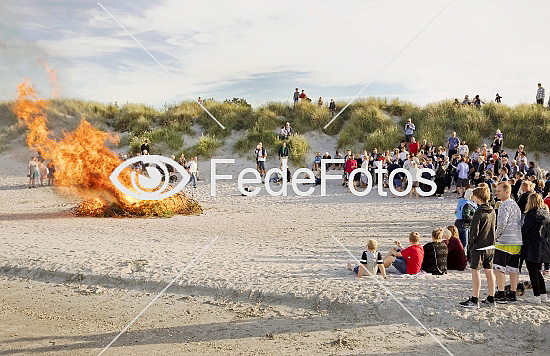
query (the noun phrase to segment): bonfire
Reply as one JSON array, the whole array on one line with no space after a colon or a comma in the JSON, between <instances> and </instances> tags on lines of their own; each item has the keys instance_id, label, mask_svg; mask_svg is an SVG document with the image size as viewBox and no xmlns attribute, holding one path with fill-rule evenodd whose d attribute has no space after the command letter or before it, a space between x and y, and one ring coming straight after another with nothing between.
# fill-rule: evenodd
<instances>
[{"instance_id":1,"label":"bonfire","mask_svg":"<svg viewBox=\"0 0 550 356\"><path fill-rule=\"evenodd\" d=\"M56 168L54 177L56 185L67 188L78 195L83 201L71 211L77 215L92 216L117 216L121 217L144 216L170 216L176 214L200 214L202 209L196 200L187 197L180 192L162 200L139 200L124 194L117 189L108 177L122 162L116 154L106 146L108 142L118 143L118 135L105 132L96 129L87 121L83 118L75 132L65 132L60 140L56 140L47 126L45 111L48 106L48 100L38 98L36 93L30 82L26 80L18 86L19 97L13 109L21 124L26 126L29 130L26 141L29 148L38 151L44 159L51 159ZM127 186L131 188L131 169L124 169L117 179Z\"/></svg>"}]
</instances>

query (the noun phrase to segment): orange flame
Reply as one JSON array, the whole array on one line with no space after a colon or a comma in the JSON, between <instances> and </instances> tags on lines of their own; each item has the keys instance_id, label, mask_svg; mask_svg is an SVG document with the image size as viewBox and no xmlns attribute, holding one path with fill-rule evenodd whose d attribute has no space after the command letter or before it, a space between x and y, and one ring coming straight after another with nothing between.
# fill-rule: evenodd
<instances>
[{"instance_id":1,"label":"orange flame","mask_svg":"<svg viewBox=\"0 0 550 356\"><path fill-rule=\"evenodd\" d=\"M62 138L59 142L52 138L51 132L47 129L47 120L44 113L48 105L48 101L38 98L35 91L27 79L18 86L19 97L13 109L21 124L25 125L30 129L26 140L30 149L39 151L43 158L52 160L56 167L55 176L55 181L57 185L69 188L87 199L77 207L76 213L86 215L115 215L119 216L150 215L192 214L203 212L199 204L179 193L161 201L141 201L125 195L116 188L110 180L109 176L121 162L117 155L106 146L107 141L118 142L118 136L97 130L83 118L75 132L64 133ZM126 186L130 186L132 170L125 168L117 178Z\"/></svg>"},{"instance_id":2,"label":"orange flame","mask_svg":"<svg viewBox=\"0 0 550 356\"><path fill-rule=\"evenodd\" d=\"M38 58L38 63L43 65L49 76L49 81L53 88L52 91L52 97L57 98L59 94L59 88L56 70L50 67L49 67L48 63L43 60L39 59Z\"/></svg>"}]
</instances>

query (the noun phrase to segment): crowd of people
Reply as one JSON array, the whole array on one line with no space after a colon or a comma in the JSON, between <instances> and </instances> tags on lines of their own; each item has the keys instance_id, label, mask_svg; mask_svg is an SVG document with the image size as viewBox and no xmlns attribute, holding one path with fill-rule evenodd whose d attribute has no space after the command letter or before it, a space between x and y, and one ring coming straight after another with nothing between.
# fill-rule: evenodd
<instances>
[{"instance_id":1,"label":"crowd of people","mask_svg":"<svg viewBox=\"0 0 550 356\"><path fill-rule=\"evenodd\" d=\"M441 199L446 190L458 194L455 224L445 229L437 229L432 232L432 241L424 246L420 245L418 233L412 232L409 236L409 247L405 248L398 241L383 259L379 253L374 263L372 248L376 242L370 242L370 247L363 255L362 265L374 275L379 269L385 279L387 275L385 269L392 265L399 273L416 274L422 271L434 274L443 274L452 269L464 270L469 262L472 281L472 292L470 297L459 305L469 308L517 302L517 290L527 285L532 287L533 295L527 301L538 304L549 301L543 276L550 274L550 175L538 167L534 161L528 161L524 146L520 145L512 157L503 148L504 134L497 130L490 146L483 144L471 151L466 142L458 138L454 131L447 141L447 147L436 147L429 142L418 143L414 137L415 126L409 119L405 127L405 138L395 150L379 154L375 148L372 153L355 154L347 153L344 171L347 176L358 166L374 170L373 162L381 161L390 171L398 167L408 168L414 178L418 167L433 168L435 172L436 193ZM480 301L481 272L483 267L488 287L487 297ZM529 283L519 283L519 275L525 262L529 277ZM408 183L399 176L393 184L398 187ZM413 178L411 193L418 186ZM347 265L357 272L362 268ZM511 282L506 287L506 274Z\"/></svg>"},{"instance_id":2,"label":"crowd of people","mask_svg":"<svg viewBox=\"0 0 550 356\"><path fill-rule=\"evenodd\" d=\"M36 188L37 184L40 186L46 185L51 186L54 184L54 179L55 167L51 160L47 162L38 151L38 155L31 157L28 166L27 176L29 179L29 183L28 188Z\"/></svg>"}]
</instances>

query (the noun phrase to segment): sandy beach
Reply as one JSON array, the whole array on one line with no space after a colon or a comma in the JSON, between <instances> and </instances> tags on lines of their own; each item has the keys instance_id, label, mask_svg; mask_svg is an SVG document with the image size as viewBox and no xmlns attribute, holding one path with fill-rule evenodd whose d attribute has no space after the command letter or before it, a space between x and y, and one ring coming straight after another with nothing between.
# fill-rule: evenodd
<instances>
[{"instance_id":1,"label":"sandy beach","mask_svg":"<svg viewBox=\"0 0 550 356\"><path fill-rule=\"evenodd\" d=\"M69 210L79 201L51 187L27 188L23 158L28 152L16 150L0 156L5 170L0 177L0 301L0 354L96 355L125 326L217 235L219 240L104 354L181 355L217 354L238 355L307 355L446 354L442 348L370 277L356 278L344 267L351 258L332 238L332 233L359 259L368 238L375 238L384 254L397 238L405 243L409 231L419 231L422 243L428 243L431 229L453 224L456 195L450 194L443 201L433 197L414 200L378 196L374 191L366 197L355 197L337 181L329 181L326 197L320 196L318 186L310 197L298 197L290 189L288 197L271 197L263 191L256 197L243 197L237 189L236 177L242 168L252 166L244 157L227 168L235 180L218 182L217 197L210 196L210 172L207 164L201 164L198 189L186 188L185 192L197 199L205 209L203 215L166 218L94 218L73 216ZM517 304L468 311L457 305L470 294L470 271L453 271L443 276L426 275L415 278L392 275L388 280L379 280L455 355L485 354L494 355L523 353L546 355L550 350L550 307L529 305L522 296ZM519 280L528 280L527 274L522 274Z\"/></svg>"}]
</instances>

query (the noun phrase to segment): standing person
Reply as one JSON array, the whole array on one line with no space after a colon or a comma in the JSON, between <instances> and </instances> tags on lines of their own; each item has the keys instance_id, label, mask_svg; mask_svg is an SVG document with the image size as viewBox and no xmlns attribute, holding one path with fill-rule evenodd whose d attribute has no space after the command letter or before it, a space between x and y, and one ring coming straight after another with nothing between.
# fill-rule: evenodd
<instances>
[{"instance_id":1,"label":"standing person","mask_svg":"<svg viewBox=\"0 0 550 356\"><path fill-rule=\"evenodd\" d=\"M293 130L289 122L286 122L285 127L286 132L287 136L286 138L291 137L289 136L293 135Z\"/></svg>"},{"instance_id":2,"label":"standing person","mask_svg":"<svg viewBox=\"0 0 550 356\"><path fill-rule=\"evenodd\" d=\"M285 162L286 162L288 168L288 163L289 149L287 146L286 142L283 142L281 147L279 149L278 155L281 162L281 168L284 161Z\"/></svg>"},{"instance_id":3,"label":"standing person","mask_svg":"<svg viewBox=\"0 0 550 356\"><path fill-rule=\"evenodd\" d=\"M528 299L529 302L538 304L542 302L549 302L544 279L541 270L542 264L550 261L550 237L549 233L550 221L550 215L548 211L548 207L537 193L529 196L524 224L521 229L523 245L521 256L525 260L533 290L534 297Z\"/></svg>"},{"instance_id":4,"label":"standing person","mask_svg":"<svg viewBox=\"0 0 550 356\"><path fill-rule=\"evenodd\" d=\"M294 105L296 105L298 103L298 99L300 98L299 88L296 88L294 93L293 96Z\"/></svg>"},{"instance_id":5,"label":"standing person","mask_svg":"<svg viewBox=\"0 0 550 356\"><path fill-rule=\"evenodd\" d=\"M520 257L522 244L521 225L521 212L518 205L511 197L511 185L507 182L502 182L497 185L496 196L501 202L498 212L495 237L496 242L495 247L494 266L498 287L498 291L494 300L498 303L516 302L516 292L518 281L518 275L520 264ZM510 274L510 291L507 296L505 292L506 278L505 272Z\"/></svg>"},{"instance_id":6,"label":"standing person","mask_svg":"<svg viewBox=\"0 0 550 356\"><path fill-rule=\"evenodd\" d=\"M284 140L288 139L288 134L285 126L283 125L280 130L279 134L279 138L280 140Z\"/></svg>"},{"instance_id":7,"label":"standing person","mask_svg":"<svg viewBox=\"0 0 550 356\"><path fill-rule=\"evenodd\" d=\"M55 167L52 161L50 161L47 166L48 176L48 184L49 186L53 186L54 185L54 181Z\"/></svg>"},{"instance_id":8,"label":"standing person","mask_svg":"<svg viewBox=\"0 0 550 356\"><path fill-rule=\"evenodd\" d=\"M416 140L415 137L411 137L410 143L409 146L409 151L412 156L416 156L418 154L419 150L419 144Z\"/></svg>"},{"instance_id":9,"label":"standing person","mask_svg":"<svg viewBox=\"0 0 550 356\"><path fill-rule=\"evenodd\" d=\"M462 105L469 105L467 106L471 105L471 102L468 95L465 95L463 102L462 100Z\"/></svg>"},{"instance_id":10,"label":"standing person","mask_svg":"<svg viewBox=\"0 0 550 356\"><path fill-rule=\"evenodd\" d=\"M255 155L257 163L257 169L260 174L260 176L265 178L266 171L265 170L265 163L267 155L267 153L264 147L263 146L262 142L259 142L255 151ZM263 183L263 178L262 181Z\"/></svg>"},{"instance_id":11,"label":"standing person","mask_svg":"<svg viewBox=\"0 0 550 356\"><path fill-rule=\"evenodd\" d=\"M37 158L33 156L30 160L28 166L29 187L29 189L35 187L35 181L38 180L39 174L39 164Z\"/></svg>"},{"instance_id":12,"label":"standing person","mask_svg":"<svg viewBox=\"0 0 550 356\"><path fill-rule=\"evenodd\" d=\"M472 200L479 206L474 215L472 222L470 238L468 242L468 249L471 255L470 265L472 276L472 296L465 301L460 303L461 306L467 308L480 308L479 298L481 286L481 280L480 271L482 267L484 268L488 287L488 297L482 302L489 306L494 306L495 302L494 293L495 287L494 283L493 266L495 235L495 228L496 218L494 209L487 204L490 198L490 193L488 189L484 187L479 187L473 190L473 195Z\"/></svg>"},{"instance_id":13,"label":"standing person","mask_svg":"<svg viewBox=\"0 0 550 356\"><path fill-rule=\"evenodd\" d=\"M465 140L462 140L461 144L458 147L458 154L459 154L464 157L469 156L469 149L468 145L467 145Z\"/></svg>"},{"instance_id":14,"label":"standing person","mask_svg":"<svg viewBox=\"0 0 550 356\"><path fill-rule=\"evenodd\" d=\"M335 163L333 169L337 169L339 170L343 169L343 164L341 163ZM340 159L344 158L340 152L336 150L334 159Z\"/></svg>"},{"instance_id":15,"label":"standing person","mask_svg":"<svg viewBox=\"0 0 550 356\"><path fill-rule=\"evenodd\" d=\"M496 93L495 102L497 103L501 103L502 96L499 95L499 93Z\"/></svg>"},{"instance_id":16,"label":"standing person","mask_svg":"<svg viewBox=\"0 0 550 356\"><path fill-rule=\"evenodd\" d=\"M196 185L197 180L198 168L197 157L193 157L189 162L189 166L188 170L190 175L190 179L189 180L185 185L186 187L189 183L193 182L193 188L197 188L197 183Z\"/></svg>"},{"instance_id":17,"label":"standing person","mask_svg":"<svg viewBox=\"0 0 550 356\"><path fill-rule=\"evenodd\" d=\"M541 83L538 83L538 87L536 97L536 103L542 105L544 104L545 92L545 88L543 88Z\"/></svg>"},{"instance_id":18,"label":"standing person","mask_svg":"<svg viewBox=\"0 0 550 356\"><path fill-rule=\"evenodd\" d=\"M471 225L472 220L478 205L471 200L473 192L473 189L468 189L464 194L464 196L459 198L457 203L457 207L455 213L456 220L455 221L455 225L457 228L460 240L463 246L468 246L468 237L470 233Z\"/></svg>"},{"instance_id":19,"label":"standing person","mask_svg":"<svg viewBox=\"0 0 550 356\"><path fill-rule=\"evenodd\" d=\"M459 196L463 196L465 191L469 186L469 174L470 168L464 157L461 157L460 162L457 167L458 177L456 188L459 195Z\"/></svg>"},{"instance_id":20,"label":"standing person","mask_svg":"<svg viewBox=\"0 0 550 356\"><path fill-rule=\"evenodd\" d=\"M322 97L320 97L318 101L318 107L322 107L324 104Z\"/></svg>"},{"instance_id":21,"label":"standing person","mask_svg":"<svg viewBox=\"0 0 550 356\"><path fill-rule=\"evenodd\" d=\"M439 157L435 176L435 182L437 187L436 192L438 196L438 198L443 199L443 195L445 191L445 180L446 172L443 160Z\"/></svg>"},{"instance_id":22,"label":"standing person","mask_svg":"<svg viewBox=\"0 0 550 356\"><path fill-rule=\"evenodd\" d=\"M187 161L185 157L185 154L183 153L181 153L180 158L179 156L178 162L182 167L187 168Z\"/></svg>"},{"instance_id":23,"label":"standing person","mask_svg":"<svg viewBox=\"0 0 550 356\"><path fill-rule=\"evenodd\" d=\"M40 177L39 182L40 180L40 186L42 186L44 185L44 181L47 177L48 172L47 171L47 167L44 160L42 160L39 164Z\"/></svg>"},{"instance_id":24,"label":"standing person","mask_svg":"<svg viewBox=\"0 0 550 356\"><path fill-rule=\"evenodd\" d=\"M345 175L345 181L343 185L350 184L349 179L351 172L357 168L357 162L354 157L351 153L352 152L348 150L348 154L346 158L344 169ZM355 182L351 182L352 185Z\"/></svg>"},{"instance_id":25,"label":"standing person","mask_svg":"<svg viewBox=\"0 0 550 356\"><path fill-rule=\"evenodd\" d=\"M481 104L485 104L485 102L481 99L479 95L477 95L474 97L473 104L474 106L479 108L480 106L481 108Z\"/></svg>"},{"instance_id":26,"label":"standing person","mask_svg":"<svg viewBox=\"0 0 550 356\"><path fill-rule=\"evenodd\" d=\"M146 138L141 146L141 147L140 151L142 155L145 155L150 153L149 142Z\"/></svg>"},{"instance_id":27,"label":"standing person","mask_svg":"<svg viewBox=\"0 0 550 356\"><path fill-rule=\"evenodd\" d=\"M452 134L453 135L449 138L447 146L448 146L448 156L450 157L454 156L457 152L458 147L460 143L460 141L456 134L457 133L453 131Z\"/></svg>"},{"instance_id":28,"label":"standing person","mask_svg":"<svg viewBox=\"0 0 550 356\"><path fill-rule=\"evenodd\" d=\"M329 106L329 109L332 117L334 117L336 112L336 104L334 100L335 99L331 99Z\"/></svg>"},{"instance_id":29,"label":"standing person","mask_svg":"<svg viewBox=\"0 0 550 356\"><path fill-rule=\"evenodd\" d=\"M499 129L495 135L491 146L494 153L500 153L502 147L503 141L503 136Z\"/></svg>"},{"instance_id":30,"label":"standing person","mask_svg":"<svg viewBox=\"0 0 550 356\"><path fill-rule=\"evenodd\" d=\"M416 199L417 201L418 199L418 193L417 189L419 189L419 184L418 179L419 171L418 166L416 162L413 162L411 167L409 170L412 176L412 184L412 188L409 194L409 199L412 199L413 192L415 193Z\"/></svg>"},{"instance_id":31,"label":"standing person","mask_svg":"<svg viewBox=\"0 0 550 356\"><path fill-rule=\"evenodd\" d=\"M197 101L201 106L203 103L203 99L202 101L201 97L198 97Z\"/></svg>"},{"instance_id":32,"label":"standing person","mask_svg":"<svg viewBox=\"0 0 550 356\"><path fill-rule=\"evenodd\" d=\"M307 97L307 95L306 95L304 90L302 90L300 95L299 96L299 97L302 103Z\"/></svg>"},{"instance_id":33,"label":"standing person","mask_svg":"<svg viewBox=\"0 0 550 356\"><path fill-rule=\"evenodd\" d=\"M405 139L407 143L411 142L411 139L413 135L415 130L415 126L412 122L411 118L408 118L405 127Z\"/></svg>"}]
</instances>

